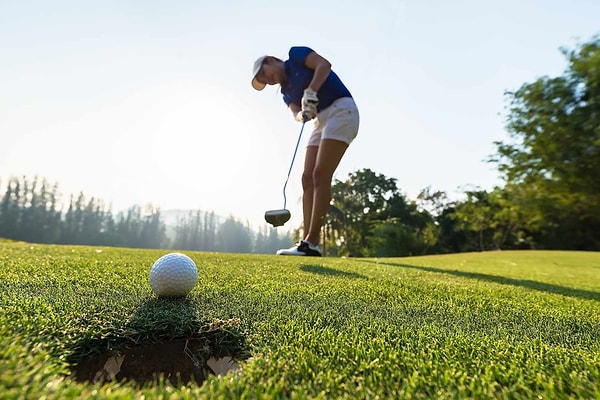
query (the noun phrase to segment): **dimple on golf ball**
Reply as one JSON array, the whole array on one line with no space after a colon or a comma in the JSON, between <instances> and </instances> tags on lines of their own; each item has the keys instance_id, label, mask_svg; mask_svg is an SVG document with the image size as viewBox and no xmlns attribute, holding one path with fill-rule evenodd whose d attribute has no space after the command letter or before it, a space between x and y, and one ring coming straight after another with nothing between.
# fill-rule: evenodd
<instances>
[{"instance_id":1,"label":"dimple on golf ball","mask_svg":"<svg viewBox=\"0 0 600 400\"><path fill-rule=\"evenodd\" d=\"M184 297L190 292L197 282L198 272L197 268L193 260L185 254L179 253L169 253L159 258L153 265L150 270L149 281L151 288L158 297Z\"/></svg>"}]
</instances>

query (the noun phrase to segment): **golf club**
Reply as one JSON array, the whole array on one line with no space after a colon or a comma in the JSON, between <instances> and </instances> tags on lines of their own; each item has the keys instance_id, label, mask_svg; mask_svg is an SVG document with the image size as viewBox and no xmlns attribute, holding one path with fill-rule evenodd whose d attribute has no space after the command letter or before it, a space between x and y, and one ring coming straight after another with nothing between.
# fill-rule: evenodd
<instances>
[{"instance_id":1,"label":"golf club","mask_svg":"<svg viewBox=\"0 0 600 400\"><path fill-rule=\"evenodd\" d=\"M288 172L286 180L283 187L283 192L284 202L283 209L275 210L270 210L265 212L265 218L266 222L267 222L275 227L282 226L290 219L291 215L290 211L286 209L286 187L289 179L296 155L298 148L302 135L305 123L303 121L298 140L294 152L290 166Z\"/></svg>"}]
</instances>

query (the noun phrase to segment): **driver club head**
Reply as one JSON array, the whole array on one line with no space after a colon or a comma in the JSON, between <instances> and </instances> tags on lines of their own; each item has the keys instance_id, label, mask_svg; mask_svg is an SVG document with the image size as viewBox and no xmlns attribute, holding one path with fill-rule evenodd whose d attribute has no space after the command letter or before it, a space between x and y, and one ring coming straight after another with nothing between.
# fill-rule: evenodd
<instances>
[{"instance_id":1,"label":"driver club head","mask_svg":"<svg viewBox=\"0 0 600 400\"><path fill-rule=\"evenodd\" d=\"M291 217L291 213L286 209L281 209L277 210L270 210L265 212L265 218L266 222L267 222L275 227L281 226L285 224Z\"/></svg>"}]
</instances>

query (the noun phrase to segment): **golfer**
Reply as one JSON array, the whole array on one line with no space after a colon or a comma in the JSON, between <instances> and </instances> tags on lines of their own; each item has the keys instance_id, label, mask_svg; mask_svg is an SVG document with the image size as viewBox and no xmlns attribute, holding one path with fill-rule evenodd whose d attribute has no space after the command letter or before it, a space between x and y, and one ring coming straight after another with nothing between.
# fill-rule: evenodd
<instances>
[{"instance_id":1,"label":"golfer","mask_svg":"<svg viewBox=\"0 0 600 400\"><path fill-rule=\"evenodd\" d=\"M292 47L289 51L289 58L285 61L272 56L263 56L257 59L254 65L252 84L253 88L260 91L267 85L280 85L284 101L296 120L303 123L314 119L314 129L308 141L302 177L303 196L302 197L304 238L291 248L278 250L277 255L322 256L319 244L321 228L331 200L331 183L333 174L350 144L358 134L359 122L359 113L351 94L336 74L332 71L330 62L309 47Z\"/></svg>"}]
</instances>

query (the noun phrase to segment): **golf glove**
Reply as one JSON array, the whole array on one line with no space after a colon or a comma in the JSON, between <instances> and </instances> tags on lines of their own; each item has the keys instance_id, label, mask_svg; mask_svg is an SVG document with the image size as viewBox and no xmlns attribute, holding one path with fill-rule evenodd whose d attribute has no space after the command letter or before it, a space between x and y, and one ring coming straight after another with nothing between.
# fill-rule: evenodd
<instances>
[{"instance_id":1,"label":"golf glove","mask_svg":"<svg viewBox=\"0 0 600 400\"><path fill-rule=\"evenodd\" d=\"M305 89L303 95L301 102L302 104L302 117L304 122L311 120L316 117L317 113L317 106L319 101L317 95L315 91L309 89Z\"/></svg>"},{"instance_id":2,"label":"golf glove","mask_svg":"<svg viewBox=\"0 0 600 400\"><path fill-rule=\"evenodd\" d=\"M301 102L302 100L302 109L305 110L312 108L316 109L317 106L319 101L316 92L310 89L305 89L303 95Z\"/></svg>"}]
</instances>

